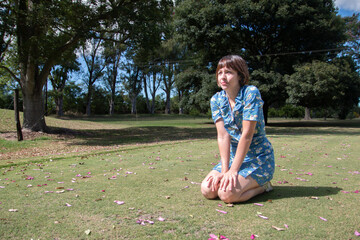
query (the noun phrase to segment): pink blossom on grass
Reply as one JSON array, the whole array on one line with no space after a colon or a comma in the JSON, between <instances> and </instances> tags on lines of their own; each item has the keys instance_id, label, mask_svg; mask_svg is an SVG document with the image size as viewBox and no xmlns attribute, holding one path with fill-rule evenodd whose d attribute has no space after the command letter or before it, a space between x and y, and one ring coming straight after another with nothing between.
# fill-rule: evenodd
<instances>
[{"instance_id":1,"label":"pink blossom on grass","mask_svg":"<svg viewBox=\"0 0 360 240\"><path fill-rule=\"evenodd\" d=\"M356 229L354 233L355 235L356 236L360 236L360 234Z\"/></svg>"},{"instance_id":2,"label":"pink blossom on grass","mask_svg":"<svg viewBox=\"0 0 360 240\"><path fill-rule=\"evenodd\" d=\"M165 221L165 219L164 218L160 216L159 218L158 216L158 221Z\"/></svg>"},{"instance_id":3,"label":"pink blossom on grass","mask_svg":"<svg viewBox=\"0 0 360 240\"><path fill-rule=\"evenodd\" d=\"M260 214L257 215L257 216L266 220L268 220L268 217L264 216Z\"/></svg>"},{"instance_id":4,"label":"pink blossom on grass","mask_svg":"<svg viewBox=\"0 0 360 240\"><path fill-rule=\"evenodd\" d=\"M254 203L254 205L261 206L265 206L263 204L259 203Z\"/></svg>"},{"instance_id":5,"label":"pink blossom on grass","mask_svg":"<svg viewBox=\"0 0 360 240\"><path fill-rule=\"evenodd\" d=\"M219 213L227 214L227 212L225 211L216 209L216 211L221 212Z\"/></svg>"},{"instance_id":6,"label":"pink blossom on grass","mask_svg":"<svg viewBox=\"0 0 360 240\"><path fill-rule=\"evenodd\" d=\"M125 204L124 203L124 201L115 200L114 203L118 204L119 205Z\"/></svg>"},{"instance_id":7,"label":"pink blossom on grass","mask_svg":"<svg viewBox=\"0 0 360 240\"><path fill-rule=\"evenodd\" d=\"M328 221L328 220L320 216L319 217L320 219L324 221Z\"/></svg>"}]
</instances>

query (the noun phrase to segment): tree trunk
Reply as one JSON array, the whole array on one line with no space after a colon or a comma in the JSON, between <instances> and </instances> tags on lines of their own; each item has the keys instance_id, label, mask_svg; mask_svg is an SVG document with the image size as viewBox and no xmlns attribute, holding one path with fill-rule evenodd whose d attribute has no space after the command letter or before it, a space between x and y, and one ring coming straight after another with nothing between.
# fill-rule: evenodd
<instances>
[{"instance_id":1,"label":"tree trunk","mask_svg":"<svg viewBox=\"0 0 360 240\"><path fill-rule=\"evenodd\" d=\"M110 106L109 113L111 116L114 115L115 109L115 83L112 87L111 92L110 104L109 104Z\"/></svg>"},{"instance_id":2,"label":"tree trunk","mask_svg":"<svg viewBox=\"0 0 360 240\"><path fill-rule=\"evenodd\" d=\"M61 92L56 99L56 112L57 116L61 117L62 116L64 115L63 110L63 93Z\"/></svg>"},{"instance_id":3,"label":"tree trunk","mask_svg":"<svg viewBox=\"0 0 360 240\"><path fill-rule=\"evenodd\" d=\"M171 102L170 93L169 91L166 91L166 101L165 110L165 114L170 114L171 112L171 108L170 110L171 106Z\"/></svg>"},{"instance_id":4,"label":"tree trunk","mask_svg":"<svg viewBox=\"0 0 360 240\"><path fill-rule=\"evenodd\" d=\"M114 113L114 104L115 106L114 102L114 98L112 97L111 97L109 105L110 109L109 110L109 114L112 116Z\"/></svg>"},{"instance_id":5,"label":"tree trunk","mask_svg":"<svg viewBox=\"0 0 360 240\"><path fill-rule=\"evenodd\" d=\"M310 111L311 110L307 107L305 107L305 115L304 120L311 120Z\"/></svg>"},{"instance_id":6,"label":"tree trunk","mask_svg":"<svg viewBox=\"0 0 360 240\"><path fill-rule=\"evenodd\" d=\"M22 141L23 140L23 136L21 128L19 113L19 90L17 89L15 89L14 102L14 104L15 120L17 131L17 135L18 141Z\"/></svg>"},{"instance_id":7,"label":"tree trunk","mask_svg":"<svg viewBox=\"0 0 360 240\"><path fill-rule=\"evenodd\" d=\"M86 115L89 116L91 115L91 110L92 94L92 86L90 83L88 87L87 100L86 111Z\"/></svg>"},{"instance_id":8,"label":"tree trunk","mask_svg":"<svg viewBox=\"0 0 360 240\"><path fill-rule=\"evenodd\" d=\"M143 77L144 90L146 103L146 104L148 112L151 113L151 108L149 100L149 98L147 90L147 79L145 75Z\"/></svg>"},{"instance_id":9,"label":"tree trunk","mask_svg":"<svg viewBox=\"0 0 360 240\"><path fill-rule=\"evenodd\" d=\"M182 92L180 91L178 91L179 101L179 115L180 115L184 114L184 110L180 103L182 99Z\"/></svg>"},{"instance_id":10,"label":"tree trunk","mask_svg":"<svg viewBox=\"0 0 360 240\"><path fill-rule=\"evenodd\" d=\"M136 104L136 96L134 97L132 97L131 100L132 107L131 110L131 114L136 114L137 113Z\"/></svg>"},{"instance_id":11,"label":"tree trunk","mask_svg":"<svg viewBox=\"0 0 360 240\"><path fill-rule=\"evenodd\" d=\"M41 88L39 90L31 92L28 88L23 88L22 93L23 91L23 111L24 117L23 128L28 129L32 131L41 131L46 132L48 129L45 122L44 111L44 106Z\"/></svg>"}]
</instances>

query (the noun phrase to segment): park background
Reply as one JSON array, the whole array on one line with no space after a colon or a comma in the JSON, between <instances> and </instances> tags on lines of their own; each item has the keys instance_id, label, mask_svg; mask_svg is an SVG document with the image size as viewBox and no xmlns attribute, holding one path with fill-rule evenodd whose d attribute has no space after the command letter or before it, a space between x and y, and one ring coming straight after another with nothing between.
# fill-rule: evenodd
<instances>
[{"instance_id":1,"label":"park background","mask_svg":"<svg viewBox=\"0 0 360 240\"><path fill-rule=\"evenodd\" d=\"M359 109L359 1L189 1L96 1L1 1L0 6L1 33L0 96L0 239L209 239L225 238L232 239L357 239L360 234L358 207L360 186L359 145L360 128ZM276 171L273 181L275 191L257 197L246 203L228 206L219 200L208 201L201 196L199 184L207 173L219 160L216 138L216 131L209 115L209 97L218 90L214 76L214 69L220 57L229 53L240 54L248 61L252 83L261 90L267 119L267 134L275 149ZM13 94L15 88L20 89L20 116L25 141L17 141Z\"/></svg>"},{"instance_id":2,"label":"park background","mask_svg":"<svg viewBox=\"0 0 360 240\"><path fill-rule=\"evenodd\" d=\"M54 114L58 116L139 113L209 114L209 99L218 89L213 75L218 61L225 54L240 54L248 63L251 75L251 83L260 89L264 103L265 121L267 117L324 118L352 118L360 116L358 104L360 95L359 66L359 7L357 1L338 1L338 8L333 1L193 1L163 1L156 1L63 1L49 1L30 4L20 1L2 1L1 8L0 108L13 109L13 92L15 88L20 89L20 104L24 113L23 127L35 131L48 131L44 116Z\"/></svg>"}]
</instances>

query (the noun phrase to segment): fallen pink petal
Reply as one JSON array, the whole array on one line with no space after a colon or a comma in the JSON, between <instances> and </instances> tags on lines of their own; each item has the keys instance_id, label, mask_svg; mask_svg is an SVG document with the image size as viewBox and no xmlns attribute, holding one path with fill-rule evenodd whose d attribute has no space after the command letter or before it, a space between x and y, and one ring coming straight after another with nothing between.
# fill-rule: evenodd
<instances>
[{"instance_id":1,"label":"fallen pink petal","mask_svg":"<svg viewBox=\"0 0 360 240\"><path fill-rule=\"evenodd\" d=\"M263 204L259 203L254 203L254 205L261 206L265 206Z\"/></svg>"},{"instance_id":2,"label":"fallen pink petal","mask_svg":"<svg viewBox=\"0 0 360 240\"><path fill-rule=\"evenodd\" d=\"M290 227L286 224L284 224L285 228L289 228Z\"/></svg>"},{"instance_id":3,"label":"fallen pink petal","mask_svg":"<svg viewBox=\"0 0 360 240\"><path fill-rule=\"evenodd\" d=\"M250 238L253 239L257 238L256 237L256 235L252 234Z\"/></svg>"},{"instance_id":4,"label":"fallen pink petal","mask_svg":"<svg viewBox=\"0 0 360 240\"><path fill-rule=\"evenodd\" d=\"M256 215L259 217L267 220L269 218L260 214Z\"/></svg>"},{"instance_id":5,"label":"fallen pink petal","mask_svg":"<svg viewBox=\"0 0 360 240\"><path fill-rule=\"evenodd\" d=\"M208 238L212 240L216 240L219 238L214 234L209 234L210 238Z\"/></svg>"},{"instance_id":6,"label":"fallen pink petal","mask_svg":"<svg viewBox=\"0 0 360 240\"><path fill-rule=\"evenodd\" d=\"M320 219L324 221L328 221L328 220L324 218L319 216Z\"/></svg>"},{"instance_id":7,"label":"fallen pink petal","mask_svg":"<svg viewBox=\"0 0 360 240\"><path fill-rule=\"evenodd\" d=\"M125 204L124 203L124 201L115 200L114 202L118 204L119 205Z\"/></svg>"},{"instance_id":8,"label":"fallen pink petal","mask_svg":"<svg viewBox=\"0 0 360 240\"><path fill-rule=\"evenodd\" d=\"M162 217L158 217L158 221L164 221L166 220Z\"/></svg>"},{"instance_id":9,"label":"fallen pink petal","mask_svg":"<svg viewBox=\"0 0 360 240\"><path fill-rule=\"evenodd\" d=\"M68 203L64 204L68 207L71 207L72 205Z\"/></svg>"},{"instance_id":10,"label":"fallen pink petal","mask_svg":"<svg viewBox=\"0 0 360 240\"><path fill-rule=\"evenodd\" d=\"M356 236L360 236L360 234L356 229L354 233L355 235Z\"/></svg>"},{"instance_id":11,"label":"fallen pink petal","mask_svg":"<svg viewBox=\"0 0 360 240\"><path fill-rule=\"evenodd\" d=\"M225 211L216 209L216 211L221 212L219 213L227 214L227 212Z\"/></svg>"}]
</instances>

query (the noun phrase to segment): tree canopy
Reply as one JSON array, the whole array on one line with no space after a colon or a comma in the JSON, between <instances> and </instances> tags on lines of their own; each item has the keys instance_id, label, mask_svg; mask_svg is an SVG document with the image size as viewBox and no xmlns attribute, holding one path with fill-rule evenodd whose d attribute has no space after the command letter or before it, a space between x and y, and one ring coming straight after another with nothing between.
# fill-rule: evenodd
<instances>
[{"instance_id":1,"label":"tree canopy","mask_svg":"<svg viewBox=\"0 0 360 240\"><path fill-rule=\"evenodd\" d=\"M301 1L279 0L147 0L98 0L94 1L68 0L5 0L0 2L0 84L1 104L5 104L9 84L3 79L11 76L21 88L24 116L23 126L34 131L46 131L43 90L49 78L53 79L53 92L48 96L55 98L63 95L64 107L72 111L85 111L89 114L109 112L113 114L118 110L138 113L137 105L143 104L141 108L153 113L161 106L166 113L170 113L172 101L179 107L179 113L207 113L209 109L209 99L218 90L214 74L218 60L226 54L239 54L247 61L251 75L250 83L259 87L264 103L264 114L266 118L270 106L283 106L286 102L307 107L320 106L333 109L341 119L357 104L359 96L359 14L343 18L339 16L332 0L305 0ZM78 79L65 80L71 68L63 68L67 59L72 63L74 55L79 58L79 49L91 42L97 44L99 50L92 55L84 50L83 58L88 60L92 58L102 65L98 77L88 76L87 89L80 88ZM105 111L102 102L109 102L109 111ZM71 103L71 97L78 105ZM165 98L160 97L163 90Z\"/></svg>"}]
</instances>

